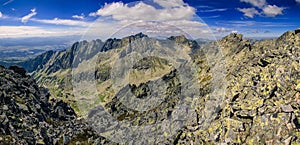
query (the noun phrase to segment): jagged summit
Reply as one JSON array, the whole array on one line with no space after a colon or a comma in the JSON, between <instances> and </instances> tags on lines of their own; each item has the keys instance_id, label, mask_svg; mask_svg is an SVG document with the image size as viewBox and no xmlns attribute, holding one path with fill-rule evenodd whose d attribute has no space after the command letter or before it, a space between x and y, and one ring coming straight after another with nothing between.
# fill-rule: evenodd
<instances>
[{"instance_id":1,"label":"jagged summit","mask_svg":"<svg viewBox=\"0 0 300 145\"><path fill-rule=\"evenodd\" d=\"M219 45L219 46L223 51L225 56L226 55L232 55L240 52L245 49L251 50L251 44L249 40L245 39L243 39L243 35L242 34L232 33L228 35L224 37L220 40L218 41Z\"/></svg>"},{"instance_id":2,"label":"jagged summit","mask_svg":"<svg viewBox=\"0 0 300 145\"><path fill-rule=\"evenodd\" d=\"M222 38L221 40L235 43L235 42L239 42L243 40L243 35L242 34L232 33Z\"/></svg>"},{"instance_id":3,"label":"jagged summit","mask_svg":"<svg viewBox=\"0 0 300 145\"><path fill-rule=\"evenodd\" d=\"M144 34L141 32L139 33L138 33L134 35L128 36L130 37L139 38L148 37L148 35Z\"/></svg>"},{"instance_id":4,"label":"jagged summit","mask_svg":"<svg viewBox=\"0 0 300 145\"><path fill-rule=\"evenodd\" d=\"M178 43L186 43L188 40L185 35L182 35L178 36L172 36L166 39L171 40L172 40Z\"/></svg>"}]
</instances>

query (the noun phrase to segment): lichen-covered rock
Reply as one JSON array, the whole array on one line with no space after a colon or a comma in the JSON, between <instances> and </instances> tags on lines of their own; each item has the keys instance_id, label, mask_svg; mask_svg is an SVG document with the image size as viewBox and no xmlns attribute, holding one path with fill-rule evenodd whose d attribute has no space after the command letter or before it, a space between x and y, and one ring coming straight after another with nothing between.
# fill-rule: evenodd
<instances>
[{"instance_id":1,"label":"lichen-covered rock","mask_svg":"<svg viewBox=\"0 0 300 145\"><path fill-rule=\"evenodd\" d=\"M219 113L218 117L214 119L209 128L204 130L193 130L183 129L176 138L177 143L186 142L191 142L202 144L296 144L300 144L299 103L299 96L300 66L299 62L300 54L300 35L297 31L290 31L284 34L276 40L268 40L258 41L251 45L248 40L243 40L242 35L236 34L232 34L218 41L223 51L226 62L227 74L227 91L224 101L226 103ZM192 137L188 138L181 135L192 133Z\"/></svg>"}]
</instances>

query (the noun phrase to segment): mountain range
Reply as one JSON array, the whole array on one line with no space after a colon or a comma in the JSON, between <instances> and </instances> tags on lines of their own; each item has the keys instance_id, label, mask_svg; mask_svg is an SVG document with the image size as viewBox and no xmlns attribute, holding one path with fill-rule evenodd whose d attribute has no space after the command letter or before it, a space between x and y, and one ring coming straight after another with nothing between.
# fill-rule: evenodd
<instances>
[{"instance_id":1,"label":"mountain range","mask_svg":"<svg viewBox=\"0 0 300 145\"><path fill-rule=\"evenodd\" d=\"M244 39L242 34L233 33L217 41L188 40L185 36L175 36L165 39L152 38L141 33L120 39L113 38L105 41L98 40L76 42L70 48L60 51L48 51L34 58L15 63L7 69L3 67L0 68L1 100L1 123L0 142L8 144L116 144L120 140L125 144L251 144L300 144L299 124L300 90L300 30L296 29L285 33L277 39L255 41ZM132 136L119 139L100 134L111 128L100 129L96 126L99 120L94 120L102 112L96 112L102 109L108 113L121 124L126 124L132 126L152 126L172 120L172 116L182 115L188 118L172 131L164 130L157 132L163 136L151 140L151 134L145 136L142 130ZM188 110L178 109L182 102L190 102ZM114 130L116 135L121 135L126 132L119 130ZM142 52L141 57L133 52ZM152 106L155 100L160 101ZM125 104L131 102L145 102ZM133 95L127 95L129 91ZM178 53L174 48L179 49Z\"/></svg>"}]
</instances>

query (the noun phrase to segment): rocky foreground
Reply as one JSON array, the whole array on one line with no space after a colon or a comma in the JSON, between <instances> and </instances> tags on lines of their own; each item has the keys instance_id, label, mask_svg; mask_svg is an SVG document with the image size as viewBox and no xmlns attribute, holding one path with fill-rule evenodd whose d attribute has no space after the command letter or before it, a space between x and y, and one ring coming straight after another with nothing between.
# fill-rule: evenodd
<instances>
[{"instance_id":1,"label":"rocky foreground","mask_svg":"<svg viewBox=\"0 0 300 145\"><path fill-rule=\"evenodd\" d=\"M105 140L94 133L83 120L77 120L74 110L67 104L61 101L57 101L53 99L49 101L50 94L49 94L47 89L39 87L34 80L27 75L25 70L19 67L11 67L7 69L0 65L0 140L0 144L18 144L22 145L31 144L29 145L38 144L90 144L97 143L95 144L105 143Z\"/></svg>"},{"instance_id":2,"label":"rocky foreground","mask_svg":"<svg viewBox=\"0 0 300 145\"><path fill-rule=\"evenodd\" d=\"M198 129L194 130L184 129L178 136L180 143L200 142L205 144L209 143L244 144L300 144L300 66L300 29L287 32L277 39L260 41L252 43L249 40L243 39L241 34L230 34L217 42L221 47L226 62L227 74L226 78L227 84L226 94L220 111L218 112L218 116L214 119L207 130ZM207 76L209 76L207 68L204 71ZM205 99L199 103L205 103ZM209 96L207 93L204 98Z\"/></svg>"}]
</instances>

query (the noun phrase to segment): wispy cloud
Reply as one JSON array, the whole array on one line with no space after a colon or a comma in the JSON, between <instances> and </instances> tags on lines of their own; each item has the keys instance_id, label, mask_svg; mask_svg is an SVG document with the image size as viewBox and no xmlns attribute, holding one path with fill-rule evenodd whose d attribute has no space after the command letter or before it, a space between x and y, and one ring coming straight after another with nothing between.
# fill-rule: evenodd
<instances>
[{"instance_id":1,"label":"wispy cloud","mask_svg":"<svg viewBox=\"0 0 300 145\"><path fill-rule=\"evenodd\" d=\"M296 0L297 3L300 3L300 0Z\"/></svg>"},{"instance_id":2,"label":"wispy cloud","mask_svg":"<svg viewBox=\"0 0 300 145\"><path fill-rule=\"evenodd\" d=\"M246 29L248 30L244 30L243 33L252 34L257 34L262 33L266 34L267 33L271 33L271 31L263 29Z\"/></svg>"},{"instance_id":3,"label":"wispy cloud","mask_svg":"<svg viewBox=\"0 0 300 145\"><path fill-rule=\"evenodd\" d=\"M21 18L21 22L24 23L25 23L31 18L36 15L37 15L36 9L34 7L32 10L31 8L31 13L28 14Z\"/></svg>"},{"instance_id":4,"label":"wispy cloud","mask_svg":"<svg viewBox=\"0 0 300 145\"><path fill-rule=\"evenodd\" d=\"M3 6L8 5L8 4L13 2L15 0L8 0L7 2L3 3Z\"/></svg>"},{"instance_id":5,"label":"wispy cloud","mask_svg":"<svg viewBox=\"0 0 300 145\"><path fill-rule=\"evenodd\" d=\"M217 9L203 10L199 10L199 12L218 12L227 11L229 9L223 8L221 9Z\"/></svg>"},{"instance_id":6,"label":"wispy cloud","mask_svg":"<svg viewBox=\"0 0 300 145\"><path fill-rule=\"evenodd\" d=\"M211 6L203 5L198 5L200 6L195 6L195 8L213 8Z\"/></svg>"},{"instance_id":7,"label":"wispy cloud","mask_svg":"<svg viewBox=\"0 0 300 145\"><path fill-rule=\"evenodd\" d=\"M63 36L78 35L82 35L82 32L84 32L84 29L76 28L71 29L61 28L51 29L42 27L32 26L0 26L1 33L0 34L0 38L12 38L31 37L39 37L58 36Z\"/></svg>"},{"instance_id":8,"label":"wispy cloud","mask_svg":"<svg viewBox=\"0 0 300 145\"><path fill-rule=\"evenodd\" d=\"M77 19L83 20L85 17L86 16L82 13L81 15L73 15L72 18Z\"/></svg>"},{"instance_id":9,"label":"wispy cloud","mask_svg":"<svg viewBox=\"0 0 300 145\"><path fill-rule=\"evenodd\" d=\"M254 8L237 8L238 11L239 9L239 11L244 13L244 16L251 18L252 18L256 15L257 15L261 14Z\"/></svg>"},{"instance_id":10,"label":"wispy cloud","mask_svg":"<svg viewBox=\"0 0 300 145\"><path fill-rule=\"evenodd\" d=\"M270 27L286 27L297 26L297 25L289 23L279 22L275 23L277 22L266 22L250 21L220 21L216 23L219 25L221 25L231 27L233 26L238 27L252 28L263 27L267 28Z\"/></svg>"},{"instance_id":11,"label":"wispy cloud","mask_svg":"<svg viewBox=\"0 0 300 145\"><path fill-rule=\"evenodd\" d=\"M212 16L200 17L201 18L207 18L205 19L214 18L219 18L221 16L219 15L214 15Z\"/></svg>"},{"instance_id":12,"label":"wispy cloud","mask_svg":"<svg viewBox=\"0 0 300 145\"><path fill-rule=\"evenodd\" d=\"M226 32L231 32L233 30L222 27L219 27L212 29L218 32L223 32L221 33Z\"/></svg>"},{"instance_id":13,"label":"wispy cloud","mask_svg":"<svg viewBox=\"0 0 300 145\"><path fill-rule=\"evenodd\" d=\"M80 26L85 27L90 25L90 23L88 22L76 20L64 19L55 18L53 19L32 19L32 21L39 22L39 23L52 24L59 25L74 26Z\"/></svg>"}]
</instances>

